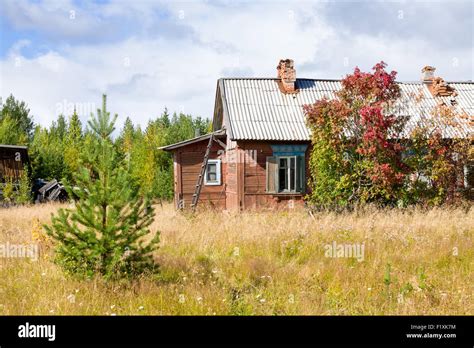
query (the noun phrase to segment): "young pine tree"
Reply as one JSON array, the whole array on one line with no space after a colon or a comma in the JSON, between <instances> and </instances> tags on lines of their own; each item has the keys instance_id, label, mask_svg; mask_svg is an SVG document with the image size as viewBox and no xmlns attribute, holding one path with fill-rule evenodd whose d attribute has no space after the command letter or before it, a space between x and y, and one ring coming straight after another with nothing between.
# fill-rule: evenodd
<instances>
[{"instance_id":1,"label":"young pine tree","mask_svg":"<svg viewBox=\"0 0 474 348\"><path fill-rule=\"evenodd\" d=\"M76 197L74 208L60 209L56 215L52 217L52 224L46 227L47 232L58 242L57 261L67 272L81 276L91 277L98 273L108 279L130 277L141 273L157 271L157 266L153 261L151 253L158 248L159 236L158 232L147 244L143 239L150 234L149 227L153 220L154 212L147 198L139 195L138 190L132 185L129 173L117 159L111 138L116 117L112 118L106 108L106 97L104 94L102 110L97 110L97 116L88 122L93 135L82 160L82 166L74 177L75 187L66 186L70 197Z\"/></svg>"}]
</instances>

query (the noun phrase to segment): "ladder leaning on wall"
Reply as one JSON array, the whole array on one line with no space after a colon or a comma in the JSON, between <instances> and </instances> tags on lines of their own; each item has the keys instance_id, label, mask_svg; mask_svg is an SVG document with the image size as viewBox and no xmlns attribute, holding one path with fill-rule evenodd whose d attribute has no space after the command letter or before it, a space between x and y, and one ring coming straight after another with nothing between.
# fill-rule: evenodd
<instances>
[{"instance_id":1,"label":"ladder leaning on wall","mask_svg":"<svg viewBox=\"0 0 474 348\"><path fill-rule=\"evenodd\" d=\"M209 140L204 157L204 158L197 181L196 185L195 186L195 191L192 197L192 201L191 206L193 212L194 212L196 208L199 201L199 199L206 170L210 154L214 139L214 133L211 133Z\"/></svg>"}]
</instances>

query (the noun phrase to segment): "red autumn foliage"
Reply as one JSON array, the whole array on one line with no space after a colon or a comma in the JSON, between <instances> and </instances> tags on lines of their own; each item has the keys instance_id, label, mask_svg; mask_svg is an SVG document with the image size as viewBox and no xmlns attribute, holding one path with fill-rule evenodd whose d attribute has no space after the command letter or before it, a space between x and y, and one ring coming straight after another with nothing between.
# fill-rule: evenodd
<instances>
[{"instance_id":1,"label":"red autumn foliage","mask_svg":"<svg viewBox=\"0 0 474 348\"><path fill-rule=\"evenodd\" d=\"M395 117L392 115L385 116L379 106L366 106L361 109L359 113L361 117L360 120L360 124L363 131L361 145L358 147L357 152L363 155L375 155L377 151L384 150L396 151L397 152L401 150L398 143L396 148L394 143L389 141L388 136L388 132L395 123Z\"/></svg>"},{"instance_id":2,"label":"red autumn foliage","mask_svg":"<svg viewBox=\"0 0 474 348\"><path fill-rule=\"evenodd\" d=\"M353 74L347 76L341 81L342 89L339 94L340 97L348 102L351 102L355 99L363 99L367 100L374 99L374 102L386 102L396 100L400 95L400 91L399 86L395 83L397 72L393 71L389 73L385 72L386 63L382 61L372 68L373 73L361 72L358 67L355 68Z\"/></svg>"},{"instance_id":3,"label":"red autumn foliage","mask_svg":"<svg viewBox=\"0 0 474 348\"><path fill-rule=\"evenodd\" d=\"M393 71L389 73L385 72L386 63L380 62L374 66L371 73L362 72L356 67L353 73L346 76L341 82L342 88L337 94L337 99L333 100L322 99L304 108L309 124L313 127L313 132L318 131L320 137L324 137L336 153L354 153L360 165L354 165L353 169L360 178L359 183L370 179L370 185L359 186L355 185L351 197L357 196L369 199L394 194L396 186L402 183L405 175L401 159L402 145L396 140L395 127L397 120L395 116L387 112L388 106L400 96L400 90L395 81L397 73ZM345 139L344 145L332 139ZM342 158L345 156L337 156L334 158ZM366 193L362 192L370 187Z\"/></svg>"}]
</instances>

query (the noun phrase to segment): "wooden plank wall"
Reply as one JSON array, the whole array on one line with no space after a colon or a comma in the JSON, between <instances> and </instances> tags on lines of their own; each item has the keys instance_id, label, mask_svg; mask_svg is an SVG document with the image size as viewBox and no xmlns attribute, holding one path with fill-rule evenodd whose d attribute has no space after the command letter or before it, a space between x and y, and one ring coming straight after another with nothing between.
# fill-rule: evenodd
<instances>
[{"instance_id":1,"label":"wooden plank wall","mask_svg":"<svg viewBox=\"0 0 474 348\"><path fill-rule=\"evenodd\" d=\"M244 209L285 209L294 205L295 207L303 205L303 195L299 194L293 195L278 195L266 193L266 158L273 155L271 143L260 141L239 141L238 144L244 154L244 164L243 168L244 174L244 185L243 189L244 195ZM307 150L306 162L307 178L309 174L308 169L308 158L309 150Z\"/></svg>"},{"instance_id":2,"label":"wooden plank wall","mask_svg":"<svg viewBox=\"0 0 474 348\"><path fill-rule=\"evenodd\" d=\"M304 203L302 194L287 195L266 193L266 158L273 155L271 147L272 143L255 141L239 141L231 147L227 141L228 148L226 152L222 153L223 148L215 142L212 148L210 159L220 158L222 162L222 186L203 186L201 193L199 205L209 205L221 209L233 210L256 209L286 209L300 206ZM187 145L175 151L175 204L183 197L186 208L191 204L197 179L206 149L207 139L198 143ZM306 178L309 178L309 155L310 151L308 148L306 159Z\"/></svg>"},{"instance_id":3,"label":"wooden plank wall","mask_svg":"<svg viewBox=\"0 0 474 348\"><path fill-rule=\"evenodd\" d=\"M183 197L185 207L189 207L192 202L192 196L195 191L195 187L204 157L208 140L203 141L183 147L176 151L175 155L177 160L175 182L176 189L175 194L175 199ZM212 147L209 159L221 159L221 180L222 184L217 186L207 186L203 183L198 206L207 205L222 209L226 209L226 192L225 192L227 176L227 167L225 159L225 154L222 147L215 142Z\"/></svg>"},{"instance_id":4,"label":"wooden plank wall","mask_svg":"<svg viewBox=\"0 0 474 348\"><path fill-rule=\"evenodd\" d=\"M0 147L0 182L4 182L6 178L13 178L14 181L18 181L23 172L24 163L27 163L28 159L27 152L25 149L5 148ZM18 152L20 155L20 161L15 160Z\"/></svg>"},{"instance_id":5,"label":"wooden plank wall","mask_svg":"<svg viewBox=\"0 0 474 348\"><path fill-rule=\"evenodd\" d=\"M226 155L227 174L226 189L226 208L229 210L235 210L239 209L240 203L239 205L238 178L238 154L239 150L235 148L231 150L227 150Z\"/></svg>"},{"instance_id":6,"label":"wooden plank wall","mask_svg":"<svg viewBox=\"0 0 474 348\"><path fill-rule=\"evenodd\" d=\"M174 184L174 198L175 208L179 209L180 207L182 195L181 184L181 166L180 159L181 157L179 152L173 152L173 162Z\"/></svg>"}]
</instances>

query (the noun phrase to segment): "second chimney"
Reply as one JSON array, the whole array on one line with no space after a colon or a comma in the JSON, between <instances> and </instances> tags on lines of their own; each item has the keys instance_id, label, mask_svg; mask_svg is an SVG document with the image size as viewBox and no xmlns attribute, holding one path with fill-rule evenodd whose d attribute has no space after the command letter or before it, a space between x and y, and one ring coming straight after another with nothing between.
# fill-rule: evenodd
<instances>
[{"instance_id":1,"label":"second chimney","mask_svg":"<svg viewBox=\"0 0 474 348\"><path fill-rule=\"evenodd\" d=\"M294 93L296 90L295 81L296 83L296 72L294 68L294 61L291 59L281 59L277 67L278 78L280 78L281 82L282 91L286 93Z\"/></svg>"},{"instance_id":2,"label":"second chimney","mask_svg":"<svg viewBox=\"0 0 474 348\"><path fill-rule=\"evenodd\" d=\"M433 96L437 97L438 96L451 96L456 97L457 93L454 88L450 86L440 77L435 77L434 74L435 68L431 66L425 66L422 70L422 82L426 85Z\"/></svg>"},{"instance_id":3,"label":"second chimney","mask_svg":"<svg viewBox=\"0 0 474 348\"><path fill-rule=\"evenodd\" d=\"M435 67L429 66L425 66L422 70L422 82L426 84L430 84L433 82L434 78L434 72L436 69Z\"/></svg>"}]
</instances>

